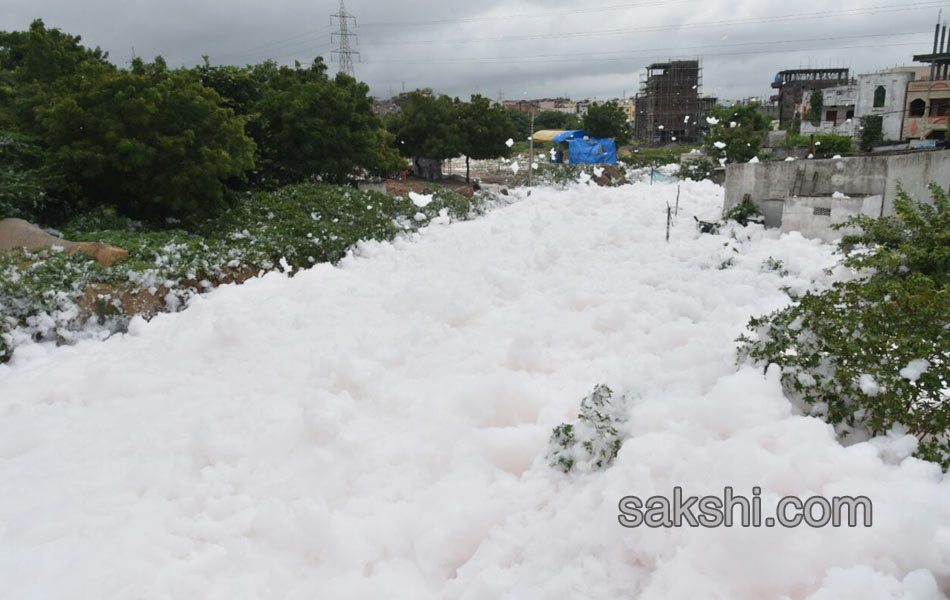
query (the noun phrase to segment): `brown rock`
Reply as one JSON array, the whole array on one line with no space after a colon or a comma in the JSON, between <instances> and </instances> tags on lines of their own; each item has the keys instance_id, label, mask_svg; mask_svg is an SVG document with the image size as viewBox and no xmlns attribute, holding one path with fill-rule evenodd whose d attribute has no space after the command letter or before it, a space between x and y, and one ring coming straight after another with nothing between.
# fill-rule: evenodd
<instances>
[{"instance_id":1,"label":"brown rock","mask_svg":"<svg viewBox=\"0 0 950 600\"><path fill-rule=\"evenodd\" d=\"M56 237L22 219L9 218L0 220L0 250L22 248L32 250L57 246L65 248L68 253L81 252L94 258L102 265L108 267L117 261L127 258L128 254L126 250L100 242L88 242L76 243Z\"/></svg>"},{"instance_id":2,"label":"brown rock","mask_svg":"<svg viewBox=\"0 0 950 600\"><path fill-rule=\"evenodd\" d=\"M18 248L37 249L56 245L64 247L68 247L71 243L48 233L24 220L15 218L0 219L0 249L11 249Z\"/></svg>"},{"instance_id":3,"label":"brown rock","mask_svg":"<svg viewBox=\"0 0 950 600\"><path fill-rule=\"evenodd\" d=\"M122 260L128 257L128 253L126 250L100 242L83 242L74 244L66 250L69 254L80 252L88 255L96 259L102 265L108 267L112 266L117 261Z\"/></svg>"}]
</instances>

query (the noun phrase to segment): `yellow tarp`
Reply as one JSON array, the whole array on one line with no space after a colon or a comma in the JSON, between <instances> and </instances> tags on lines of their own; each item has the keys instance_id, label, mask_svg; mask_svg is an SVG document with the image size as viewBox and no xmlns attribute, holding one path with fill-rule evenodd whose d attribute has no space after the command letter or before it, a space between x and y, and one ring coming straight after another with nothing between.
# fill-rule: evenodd
<instances>
[{"instance_id":1,"label":"yellow tarp","mask_svg":"<svg viewBox=\"0 0 950 600\"><path fill-rule=\"evenodd\" d=\"M533 138L535 141L552 142L555 136L567 130L559 129L551 129L549 130L540 130L534 133Z\"/></svg>"}]
</instances>

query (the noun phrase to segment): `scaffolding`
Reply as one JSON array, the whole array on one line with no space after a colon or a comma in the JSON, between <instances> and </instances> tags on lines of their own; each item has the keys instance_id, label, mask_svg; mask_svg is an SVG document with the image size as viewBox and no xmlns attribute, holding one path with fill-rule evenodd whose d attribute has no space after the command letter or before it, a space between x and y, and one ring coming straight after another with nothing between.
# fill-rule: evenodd
<instances>
[{"instance_id":1,"label":"scaffolding","mask_svg":"<svg viewBox=\"0 0 950 600\"><path fill-rule=\"evenodd\" d=\"M715 99L699 97L702 80L702 69L698 60L680 60L648 65L641 77L640 90L636 98L637 117L635 127L637 138L645 142L659 143L674 142L695 142L701 138L704 125L703 119L715 103Z\"/></svg>"}]
</instances>

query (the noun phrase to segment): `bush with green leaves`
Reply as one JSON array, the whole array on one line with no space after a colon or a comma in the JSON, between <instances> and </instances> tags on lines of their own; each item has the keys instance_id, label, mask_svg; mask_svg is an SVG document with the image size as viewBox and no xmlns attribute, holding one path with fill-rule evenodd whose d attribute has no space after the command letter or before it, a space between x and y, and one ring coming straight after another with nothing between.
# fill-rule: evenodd
<instances>
[{"instance_id":1,"label":"bush with green leaves","mask_svg":"<svg viewBox=\"0 0 950 600\"><path fill-rule=\"evenodd\" d=\"M918 438L917 456L950 469L950 251L950 203L945 192L932 185L933 205L914 201L901 190L895 204L896 215L875 219L859 215L843 225L862 227L862 233L843 238L843 264L856 270L859 279L837 283L828 291L804 294L794 305L748 322L752 334L740 337L739 361L749 359L763 366L778 365L785 393L808 413L831 422L843 438L861 439L895 430L908 432Z\"/></svg>"},{"instance_id":2,"label":"bush with green leaves","mask_svg":"<svg viewBox=\"0 0 950 600\"><path fill-rule=\"evenodd\" d=\"M809 103L809 107L805 115L805 119L815 126L819 125L822 119L824 103L823 91L819 89L811 92Z\"/></svg>"},{"instance_id":3,"label":"bush with green leaves","mask_svg":"<svg viewBox=\"0 0 950 600\"><path fill-rule=\"evenodd\" d=\"M680 157L685 154L697 148L697 146L691 145L658 148L652 148L644 147L636 148L629 152L624 151L620 158L628 165L634 167L659 167L680 162Z\"/></svg>"},{"instance_id":4,"label":"bush with green leaves","mask_svg":"<svg viewBox=\"0 0 950 600\"><path fill-rule=\"evenodd\" d=\"M624 395L612 403L613 391L605 385L601 384L595 387L591 394L582 400L576 424L563 423L554 428L550 437L547 458L549 465L565 473L575 470L588 472L606 469L616 457L623 443L623 437L618 427L627 419L628 398Z\"/></svg>"},{"instance_id":5,"label":"bush with green leaves","mask_svg":"<svg viewBox=\"0 0 950 600\"><path fill-rule=\"evenodd\" d=\"M84 254L68 254L54 250L0 252L0 335L0 362L8 358L18 339L31 338L43 341L72 342L86 323L78 308L89 287L100 283L115 303L118 295L157 294L167 310L182 309L187 298L235 275L289 268L292 272L320 262L338 262L359 240L390 240L401 233L413 231L437 218L464 219L483 214L491 197L480 194L472 199L446 190L430 190L434 199L421 209L408 199L322 183L289 186L273 192L250 192L240 195L228 210L201 225L200 235L177 229L153 230L110 209L97 208L78 215L61 227L65 238L78 241L101 241L127 249L129 257L106 268ZM122 331L131 317L119 305L95 311L99 332Z\"/></svg>"},{"instance_id":6,"label":"bush with green leaves","mask_svg":"<svg viewBox=\"0 0 950 600\"><path fill-rule=\"evenodd\" d=\"M708 160L702 159L691 159L682 161L680 168L679 175L680 179L688 179L694 181L702 181L711 177L713 170L713 165Z\"/></svg>"},{"instance_id":7,"label":"bush with green leaves","mask_svg":"<svg viewBox=\"0 0 950 600\"><path fill-rule=\"evenodd\" d=\"M868 115L860 118L859 122L860 124L859 128L858 145L860 149L865 152L870 152L874 146L880 145L884 141L883 128L883 117L879 115Z\"/></svg>"},{"instance_id":8,"label":"bush with green leaves","mask_svg":"<svg viewBox=\"0 0 950 600\"><path fill-rule=\"evenodd\" d=\"M48 163L45 152L36 139L11 131L0 131L0 219L14 217L33 221L46 220L49 214L52 193L64 189L65 182L62 174L56 166Z\"/></svg>"},{"instance_id":9,"label":"bush with green leaves","mask_svg":"<svg viewBox=\"0 0 950 600\"><path fill-rule=\"evenodd\" d=\"M846 257L846 264L854 268L873 273L877 278L895 279L904 277L912 273L919 273L931 279L939 286L947 286L950 282L950 199L945 191L935 184L930 184L931 203L915 201L900 187L894 202L894 215L877 218L861 215L852 218L838 228L858 227L862 233L846 235L842 238L841 247Z\"/></svg>"},{"instance_id":10,"label":"bush with green leaves","mask_svg":"<svg viewBox=\"0 0 950 600\"><path fill-rule=\"evenodd\" d=\"M760 222L762 216L760 211L756 205L750 200L745 200L733 206L724 212L723 217L726 220L730 220L735 221L741 225L745 226L750 222Z\"/></svg>"},{"instance_id":11,"label":"bush with green leaves","mask_svg":"<svg viewBox=\"0 0 950 600\"><path fill-rule=\"evenodd\" d=\"M788 147L810 147L815 156L820 157L827 157L852 153L854 152L853 141L851 137L845 135L831 134L822 134L818 135L813 134L809 135L787 135L785 145Z\"/></svg>"},{"instance_id":12,"label":"bush with green leaves","mask_svg":"<svg viewBox=\"0 0 950 600\"><path fill-rule=\"evenodd\" d=\"M708 156L730 163L747 162L758 155L771 121L770 117L759 110L759 105L755 103L727 107L719 105L713 109L710 116L714 122L709 133L704 137L704 146Z\"/></svg>"}]
</instances>

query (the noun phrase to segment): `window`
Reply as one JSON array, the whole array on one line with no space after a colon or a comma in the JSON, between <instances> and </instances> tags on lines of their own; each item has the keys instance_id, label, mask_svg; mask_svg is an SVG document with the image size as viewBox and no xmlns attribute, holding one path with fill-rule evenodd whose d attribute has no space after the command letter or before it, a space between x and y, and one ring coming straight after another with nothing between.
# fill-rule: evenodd
<instances>
[{"instance_id":1,"label":"window","mask_svg":"<svg viewBox=\"0 0 950 600\"><path fill-rule=\"evenodd\" d=\"M875 108L884 107L886 100L886 90L884 86L878 86L875 91L873 105Z\"/></svg>"},{"instance_id":2,"label":"window","mask_svg":"<svg viewBox=\"0 0 950 600\"><path fill-rule=\"evenodd\" d=\"M825 117L825 121L829 121L835 124L836 126L837 122L837 111L835 110L829 110L828 112L827 110Z\"/></svg>"},{"instance_id":3,"label":"window","mask_svg":"<svg viewBox=\"0 0 950 600\"><path fill-rule=\"evenodd\" d=\"M930 107L930 117L950 116L950 98L942 98L940 99L932 99Z\"/></svg>"},{"instance_id":4,"label":"window","mask_svg":"<svg viewBox=\"0 0 950 600\"><path fill-rule=\"evenodd\" d=\"M813 216L831 216L831 209L823 207L813 207Z\"/></svg>"},{"instance_id":5,"label":"window","mask_svg":"<svg viewBox=\"0 0 950 600\"><path fill-rule=\"evenodd\" d=\"M924 100L920 99L915 99L910 103L909 108L909 117L923 117L925 113L926 108L926 104Z\"/></svg>"},{"instance_id":6,"label":"window","mask_svg":"<svg viewBox=\"0 0 950 600\"><path fill-rule=\"evenodd\" d=\"M849 120L853 119L854 117L854 110L848 110L846 114L846 118Z\"/></svg>"}]
</instances>

